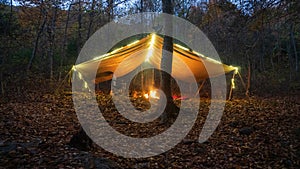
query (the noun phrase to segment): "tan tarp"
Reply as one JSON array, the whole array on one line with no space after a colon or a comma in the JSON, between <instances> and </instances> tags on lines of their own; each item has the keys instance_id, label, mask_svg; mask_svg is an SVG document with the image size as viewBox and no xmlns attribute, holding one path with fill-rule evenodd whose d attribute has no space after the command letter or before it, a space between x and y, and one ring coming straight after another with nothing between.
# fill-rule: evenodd
<instances>
[{"instance_id":1,"label":"tan tarp","mask_svg":"<svg viewBox=\"0 0 300 169\"><path fill-rule=\"evenodd\" d=\"M113 51L102 56L97 57L92 60L79 64L75 66L76 70L80 72L83 76L88 75L97 68L97 73L95 79L95 83L106 81L112 79L113 75L118 78L127 74L134 70L141 65L146 62L150 64L154 67L158 69L160 68L161 59L163 42L163 38L157 35L152 34L138 41L133 42L133 43ZM173 53L172 77L185 81L189 81L190 77L188 72L181 69L186 65L187 65L195 77L196 81L200 81L209 77L215 77L236 70L236 67L226 65L213 59L207 57L176 44L174 44ZM115 72L122 61L122 71ZM209 69L209 75L207 74Z\"/></svg>"}]
</instances>

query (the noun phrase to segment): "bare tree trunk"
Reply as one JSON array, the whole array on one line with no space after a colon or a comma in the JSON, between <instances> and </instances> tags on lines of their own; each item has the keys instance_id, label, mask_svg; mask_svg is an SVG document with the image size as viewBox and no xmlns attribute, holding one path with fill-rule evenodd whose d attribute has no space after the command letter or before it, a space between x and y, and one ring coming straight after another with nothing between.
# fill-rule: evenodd
<instances>
[{"instance_id":1,"label":"bare tree trunk","mask_svg":"<svg viewBox=\"0 0 300 169\"><path fill-rule=\"evenodd\" d=\"M4 85L3 72L1 69L0 73L0 77L1 89L1 93L3 97L5 93ZM3 64L3 63L2 62L2 64Z\"/></svg>"},{"instance_id":2,"label":"bare tree trunk","mask_svg":"<svg viewBox=\"0 0 300 169\"><path fill-rule=\"evenodd\" d=\"M91 13L90 11L89 18L89 24L88 28L87 37L86 39L88 39L90 36L92 28L94 17L94 12L95 14L94 9L95 11L94 7L95 9L96 0L92 0Z\"/></svg>"},{"instance_id":3,"label":"bare tree trunk","mask_svg":"<svg viewBox=\"0 0 300 169\"><path fill-rule=\"evenodd\" d=\"M144 12L144 0L140 0L140 12Z\"/></svg>"},{"instance_id":4,"label":"bare tree trunk","mask_svg":"<svg viewBox=\"0 0 300 169\"><path fill-rule=\"evenodd\" d=\"M249 58L248 60L248 69L247 82L246 91L246 95L249 99L250 93L251 79L251 64Z\"/></svg>"},{"instance_id":5,"label":"bare tree trunk","mask_svg":"<svg viewBox=\"0 0 300 169\"><path fill-rule=\"evenodd\" d=\"M265 70L264 66L264 62L265 48L265 40L264 25L264 16L262 13L261 20L261 30L262 28L261 33L260 37L261 35L262 44L261 49L262 47L261 51L260 56L260 70L263 71Z\"/></svg>"},{"instance_id":6,"label":"bare tree trunk","mask_svg":"<svg viewBox=\"0 0 300 169\"><path fill-rule=\"evenodd\" d=\"M289 81L292 81L292 76L293 62L292 58L291 53L290 45L288 43L287 46L287 51L289 62L290 71L289 74Z\"/></svg>"},{"instance_id":7,"label":"bare tree trunk","mask_svg":"<svg viewBox=\"0 0 300 169\"><path fill-rule=\"evenodd\" d=\"M0 87L1 95L4 96L5 94L5 81L3 77L3 73L5 68L3 67L6 65L4 65L6 58L6 57L11 55L10 50L12 45L12 41L10 39L8 42L8 50L0 51ZM9 21L7 27L4 31L4 36L10 36L12 33L11 29L13 13L13 5L12 0L10 0L10 8Z\"/></svg>"},{"instance_id":8,"label":"bare tree trunk","mask_svg":"<svg viewBox=\"0 0 300 169\"><path fill-rule=\"evenodd\" d=\"M294 35L294 24L293 22L290 26L290 34L291 44L293 47L295 58L295 71L298 72L298 65L299 67L298 63L299 65L298 61L298 57L296 45Z\"/></svg>"},{"instance_id":9,"label":"bare tree trunk","mask_svg":"<svg viewBox=\"0 0 300 169\"><path fill-rule=\"evenodd\" d=\"M73 4L73 1L69 6L67 14L67 17L65 26L64 31L64 35L62 47L61 54L60 65L60 69L61 67L59 74L59 81L61 80L62 68L64 61L64 60L66 57L67 40L67 38L68 28L70 16L70 11Z\"/></svg>"},{"instance_id":10,"label":"bare tree trunk","mask_svg":"<svg viewBox=\"0 0 300 169\"><path fill-rule=\"evenodd\" d=\"M58 8L57 4L54 4L55 6L53 10L53 14L51 23L49 33L49 56L50 64L49 62L50 75L50 79L53 79L53 66L54 50L55 36L56 28L56 24L57 12Z\"/></svg>"},{"instance_id":11,"label":"bare tree trunk","mask_svg":"<svg viewBox=\"0 0 300 169\"><path fill-rule=\"evenodd\" d=\"M179 111L179 108L177 107L173 101L171 90L171 79L173 50L173 38L171 37L165 36L164 39L161 64L161 69L167 71L161 73L161 82L160 86L161 90L165 93L167 101L165 110L161 118L161 123L167 124L171 122L174 118L175 114L176 116ZM173 14L173 11L172 4L171 0L162 0L163 6L163 11L164 13ZM167 19L169 19L170 18L165 18L165 25L164 25L167 32L172 32L173 30L172 25L172 21Z\"/></svg>"},{"instance_id":12,"label":"bare tree trunk","mask_svg":"<svg viewBox=\"0 0 300 169\"><path fill-rule=\"evenodd\" d=\"M82 45L82 40L81 42L82 38L81 30L82 28L82 6L81 2L83 1L79 0L78 3L78 9L79 7L78 11L78 13L79 11L77 20L78 22L78 31L77 29L78 35L77 46L78 54Z\"/></svg>"},{"instance_id":13,"label":"bare tree trunk","mask_svg":"<svg viewBox=\"0 0 300 169\"><path fill-rule=\"evenodd\" d=\"M113 20L114 14L114 9L113 11L114 5L114 0L108 0L108 11L109 21Z\"/></svg>"},{"instance_id":14,"label":"bare tree trunk","mask_svg":"<svg viewBox=\"0 0 300 169\"><path fill-rule=\"evenodd\" d=\"M32 65L33 59L35 58L37 50L39 43L40 38L44 30L46 24L47 18L47 12L43 9L41 9L42 14L44 15L43 18L42 24L40 26L39 30L38 30L34 45L33 51L32 51L30 59L27 66L27 71L29 71Z\"/></svg>"}]
</instances>

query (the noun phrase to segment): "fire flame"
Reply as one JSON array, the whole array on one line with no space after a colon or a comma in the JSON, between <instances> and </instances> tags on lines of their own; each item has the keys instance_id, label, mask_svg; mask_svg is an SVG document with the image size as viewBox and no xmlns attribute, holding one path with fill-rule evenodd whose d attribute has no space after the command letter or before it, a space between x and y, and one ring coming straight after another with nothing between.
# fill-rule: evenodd
<instances>
[{"instance_id":1,"label":"fire flame","mask_svg":"<svg viewBox=\"0 0 300 169\"><path fill-rule=\"evenodd\" d=\"M159 95L158 97L157 92L156 90L150 90L150 92L145 94L144 95L145 98L148 99L149 99L149 97L157 99L159 99Z\"/></svg>"},{"instance_id":2,"label":"fire flame","mask_svg":"<svg viewBox=\"0 0 300 169\"><path fill-rule=\"evenodd\" d=\"M143 95L145 96L144 97L147 99L149 98L149 94L147 93Z\"/></svg>"},{"instance_id":3,"label":"fire flame","mask_svg":"<svg viewBox=\"0 0 300 169\"><path fill-rule=\"evenodd\" d=\"M159 95L158 97L157 92L156 90L151 90L150 93L150 97L157 99L159 99Z\"/></svg>"}]
</instances>

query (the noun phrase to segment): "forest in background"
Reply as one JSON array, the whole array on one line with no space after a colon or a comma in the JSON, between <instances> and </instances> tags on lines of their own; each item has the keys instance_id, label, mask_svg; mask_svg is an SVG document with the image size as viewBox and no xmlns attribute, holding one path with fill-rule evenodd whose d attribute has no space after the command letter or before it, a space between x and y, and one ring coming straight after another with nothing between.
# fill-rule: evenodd
<instances>
[{"instance_id":1,"label":"forest in background","mask_svg":"<svg viewBox=\"0 0 300 169\"><path fill-rule=\"evenodd\" d=\"M10 90L19 92L24 89L23 82L31 77L39 77L56 82L62 80L74 64L79 53L86 40L96 31L107 23L125 15L143 12L162 12L161 0L74 0L70 1L60 0L43 1L33 0L0 0L0 91L3 96ZM222 62L240 67L240 72L246 82L250 69L251 84L250 91L256 94L275 93L280 91L287 92L292 92L300 89L299 63L300 39L300 17L299 13L300 5L298 0L173 0L174 14L189 21L201 29L209 38L218 52ZM10 89L17 84L18 88Z\"/></svg>"},{"instance_id":2,"label":"forest in background","mask_svg":"<svg viewBox=\"0 0 300 169\"><path fill-rule=\"evenodd\" d=\"M188 20L200 28L212 42L224 63L238 67L246 84L250 72L251 80L250 97L239 96L245 92L240 79L236 79L236 88L233 99L226 100L222 117L217 128L207 141L199 143L198 139L209 116L212 100L208 97L201 97L198 114L193 127L181 142L168 151L158 155L145 158L124 158L103 149L101 144L96 144L82 129L74 104L74 95L71 91L66 76L74 64L81 49L87 39L96 31L108 22L117 20L121 17L130 14L148 11L155 12L162 12L162 4L165 0L5 0L0 0L0 164L0 168L105 168L122 169L201 168L300 168L300 116L299 33L299 18L300 0L172 0L174 15ZM161 125L160 118L148 123L139 123L131 121L118 112L110 94L106 94L101 91L96 93L99 109L106 119L98 121L100 126L108 124L123 135L135 138L149 138L166 131L169 125ZM131 97L131 104L141 112L147 110L152 103L143 97ZM117 145L120 140L123 145L127 144L123 139L115 140L107 137L107 142ZM86 106L85 112L93 112L92 106ZM125 100L117 98L123 106L128 104ZM171 133L168 141L178 134ZM127 43L125 39L115 46ZM176 106L181 104L181 100L176 100ZM83 103L88 105L87 98ZM193 99L187 101L192 103Z\"/></svg>"}]
</instances>

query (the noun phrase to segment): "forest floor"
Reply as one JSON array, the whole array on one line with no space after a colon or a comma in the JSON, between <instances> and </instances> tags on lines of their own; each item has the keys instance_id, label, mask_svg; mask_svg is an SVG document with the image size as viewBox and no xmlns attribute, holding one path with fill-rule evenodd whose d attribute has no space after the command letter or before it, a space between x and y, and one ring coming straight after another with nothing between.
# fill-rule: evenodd
<instances>
[{"instance_id":1,"label":"forest floor","mask_svg":"<svg viewBox=\"0 0 300 169\"><path fill-rule=\"evenodd\" d=\"M110 166L124 168L300 168L300 94L267 97L235 98L231 101L226 102L224 114L219 125L207 142L201 144L197 142L198 137L208 112L209 100L203 99L196 123L184 140L167 152L153 157L136 159L120 157L106 151L95 144L92 149L85 151L79 150L69 145L70 140L80 127L74 108L71 95L61 92L55 93L50 86L37 85L33 82L25 85L30 89L10 87L5 96L0 98L0 110L1 114L0 127L0 168L102 168ZM138 137L143 134L143 126L130 125L131 130L124 126L125 122L115 126L115 128L122 133ZM108 121L118 120L118 116L113 109L106 117ZM158 125L148 132L154 134L165 129ZM105 100L109 96L101 95L99 100Z\"/></svg>"}]
</instances>

